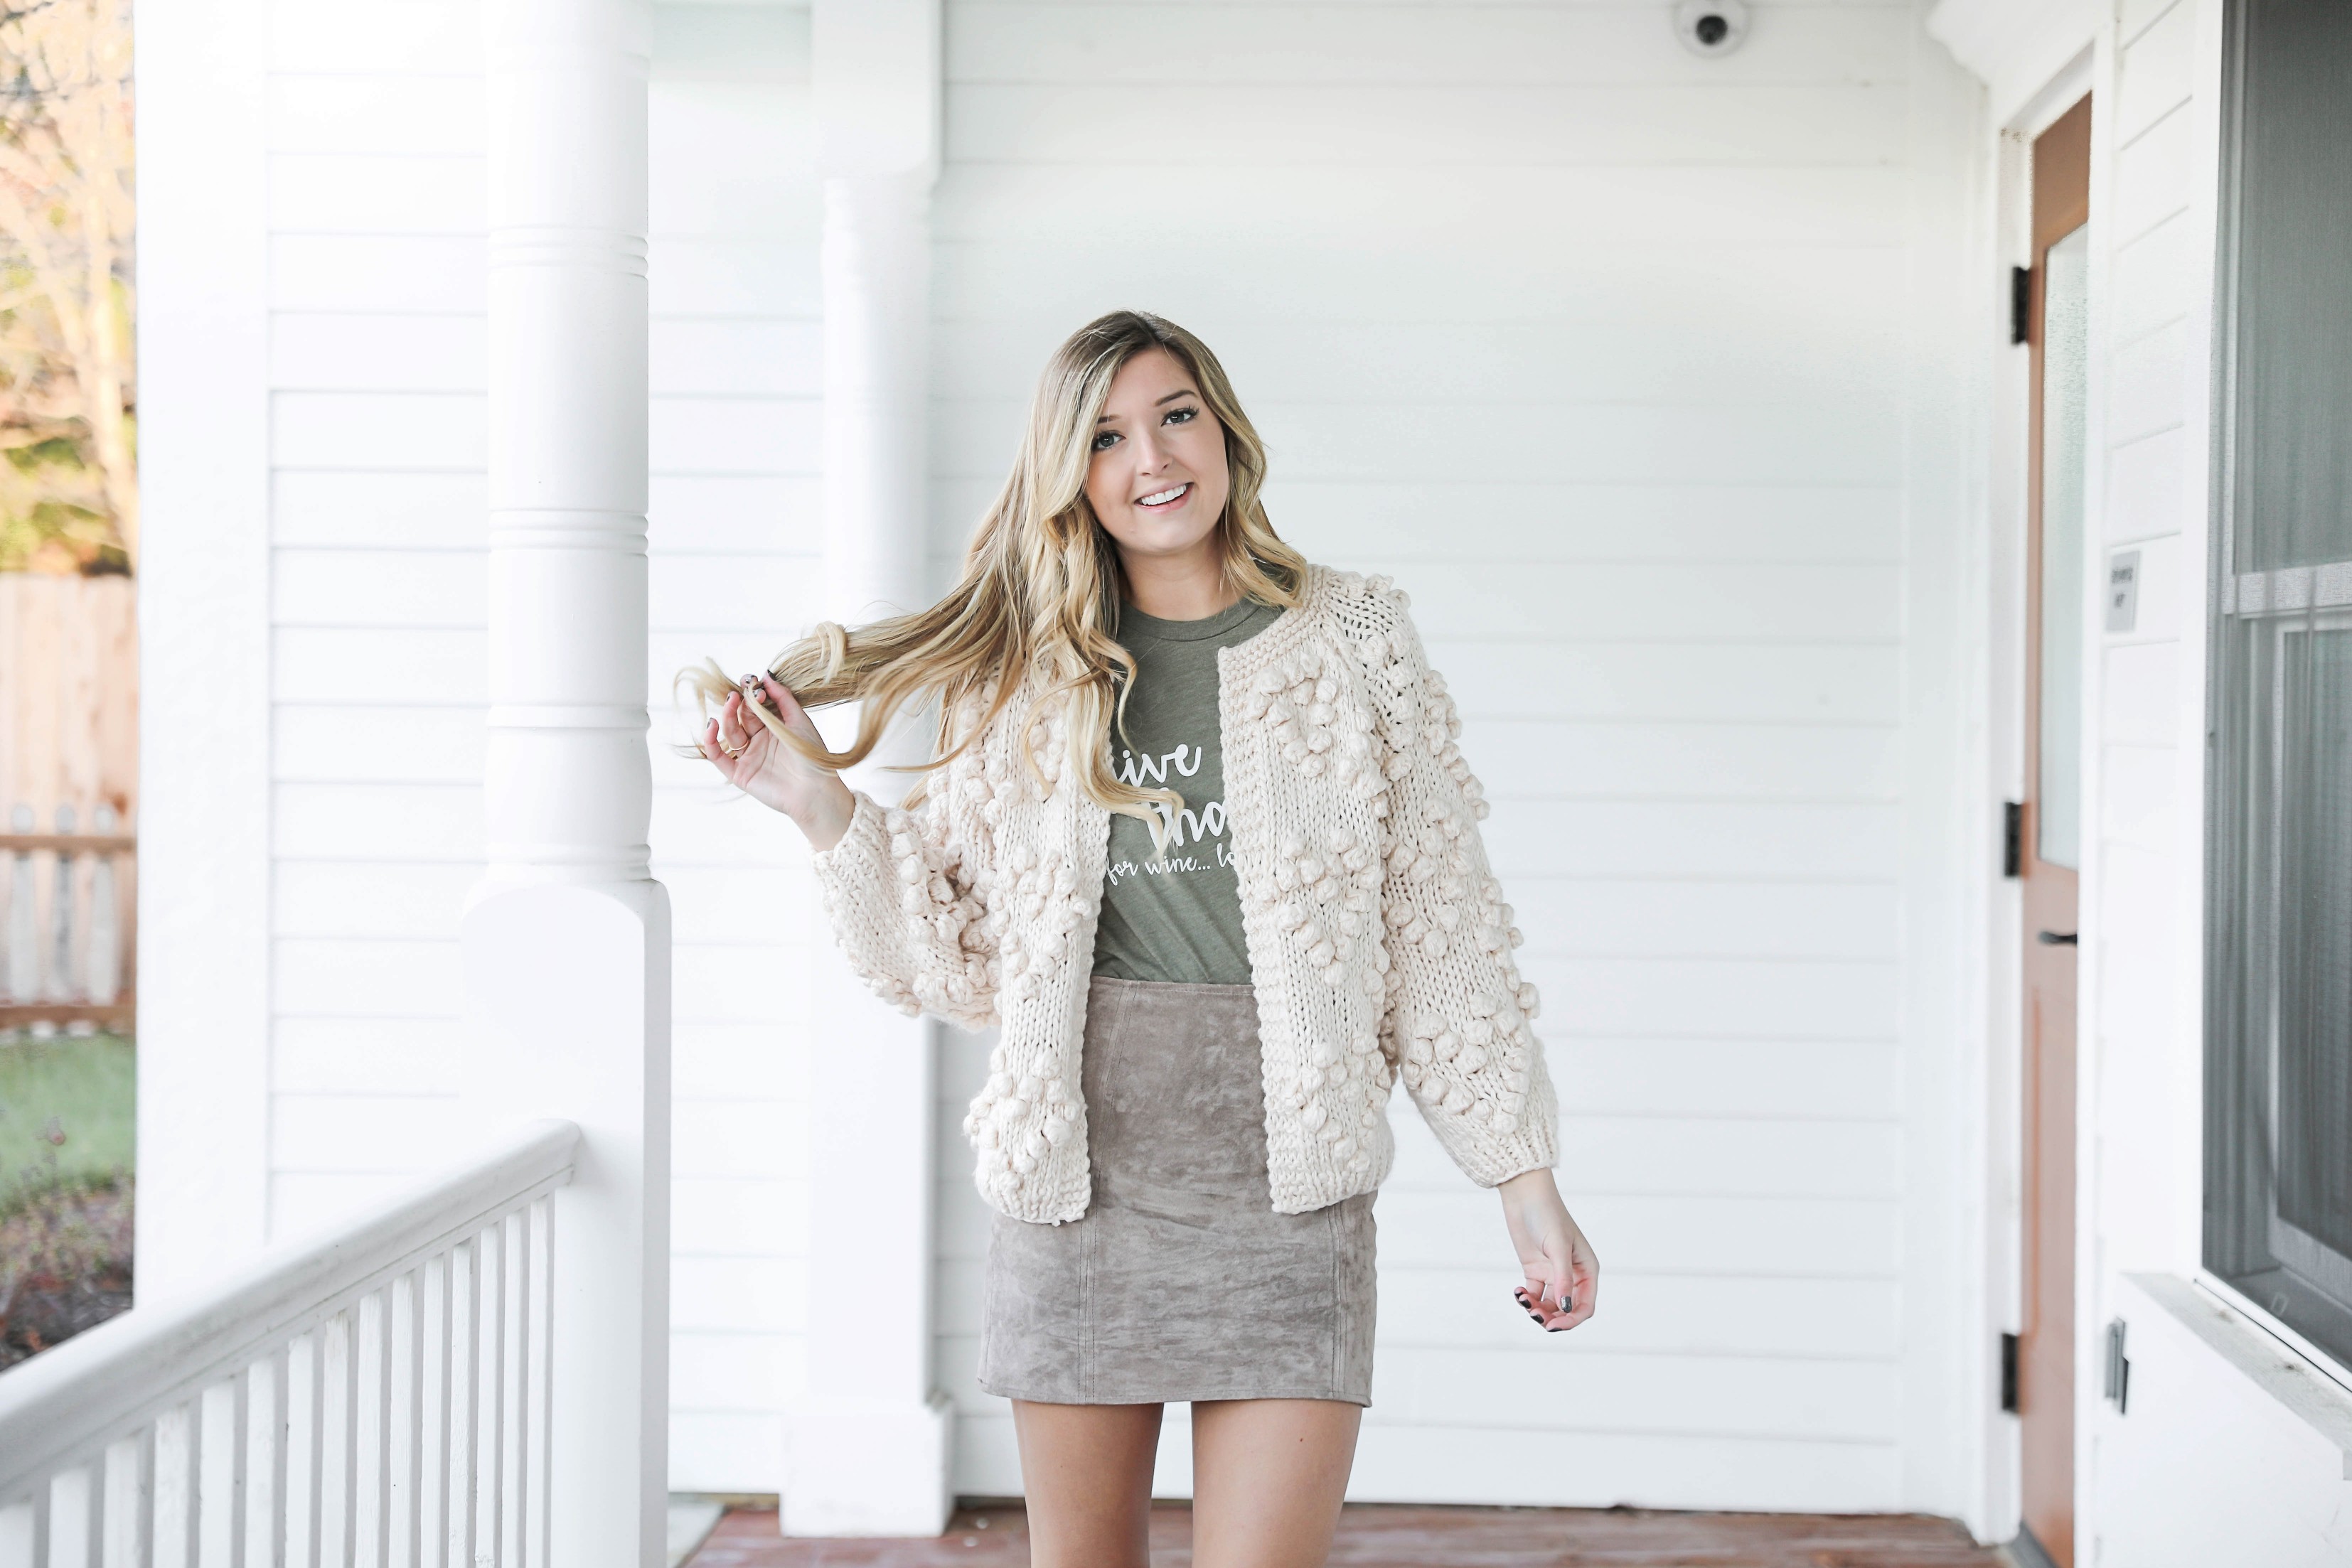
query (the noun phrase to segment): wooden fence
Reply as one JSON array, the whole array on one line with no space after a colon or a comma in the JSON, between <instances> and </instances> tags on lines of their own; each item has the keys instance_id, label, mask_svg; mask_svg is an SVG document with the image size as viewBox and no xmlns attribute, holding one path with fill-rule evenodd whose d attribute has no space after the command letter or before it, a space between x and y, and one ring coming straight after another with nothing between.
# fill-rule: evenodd
<instances>
[{"instance_id":1,"label":"wooden fence","mask_svg":"<svg viewBox=\"0 0 2352 1568\"><path fill-rule=\"evenodd\" d=\"M128 1031L135 1019L137 645L134 582L129 578L0 574L0 1029L37 1025L95 1025Z\"/></svg>"}]
</instances>

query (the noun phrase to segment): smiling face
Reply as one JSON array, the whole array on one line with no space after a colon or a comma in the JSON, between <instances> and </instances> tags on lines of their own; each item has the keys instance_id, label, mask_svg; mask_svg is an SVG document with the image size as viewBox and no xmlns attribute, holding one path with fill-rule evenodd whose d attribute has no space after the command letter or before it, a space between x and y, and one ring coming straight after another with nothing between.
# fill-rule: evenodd
<instances>
[{"instance_id":1,"label":"smiling face","mask_svg":"<svg viewBox=\"0 0 2352 1568\"><path fill-rule=\"evenodd\" d=\"M1229 479L1224 433L1181 361L1162 348L1136 354L1118 371L1095 432L1085 492L1096 516L1114 539L1130 572L1169 567L1198 556L1213 562L1217 555L1216 529L1228 503Z\"/></svg>"}]
</instances>

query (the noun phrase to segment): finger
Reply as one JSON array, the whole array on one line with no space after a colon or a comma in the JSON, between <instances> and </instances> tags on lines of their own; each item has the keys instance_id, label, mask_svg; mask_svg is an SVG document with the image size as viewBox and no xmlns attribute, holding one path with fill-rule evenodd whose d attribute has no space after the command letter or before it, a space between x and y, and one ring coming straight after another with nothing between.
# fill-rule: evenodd
<instances>
[{"instance_id":1,"label":"finger","mask_svg":"<svg viewBox=\"0 0 2352 1568\"><path fill-rule=\"evenodd\" d=\"M761 688L766 698L766 705L787 728L804 729L814 734L814 727L795 696L787 686L764 674L761 678Z\"/></svg>"},{"instance_id":2,"label":"finger","mask_svg":"<svg viewBox=\"0 0 2352 1568\"><path fill-rule=\"evenodd\" d=\"M1547 1253L1526 1267L1527 1284L1521 1291L1522 1305L1539 1324L1553 1333L1570 1325L1577 1309L1583 1304L1574 1285L1571 1266Z\"/></svg>"},{"instance_id":3,"label":"finger","mask_svg":"<svg viewBox=\"0 0 2352 1568\"><path fill-rule=\"evenodd\" d=\"M740 751L745 744L745 729L740 699L731 696L719 716L719 724L720 738L731 751Z\"/></svg>"},{"instance_id":4,"label":"finger","mask_svg":"<svg viewBox=\"0 0 2352 1568\"><path fill-rule=\"evenodd\" d=\"M725 776L731 779L730 759L727 756L722 747L716 719L706 722L699 746L702 754Z\"/></svg>"},{"instance_id":5,"label":"finger","mask_svg":"<svg viewBox=\"0 0 2352 1568\"><path fill-rule=\"evenodd\" d=\"M1559 1332L1583 1320L1556 1305L1557 1297L1548 1285L1539 1284L1535 1287L1521 1287L1515 1289L1514 1295L1520 1307L1536 1325L1549 1332Z\"/></svg>"},{"instance_id":6,"label":"finger","mask_svg":"<svg viewBox=\"0 0 2352 1568\"><path fill-rule=\"evenodd\" d=\"M1575 1327L1592 1317L1597 1310L1597 1267L1590 1258L1589 1249L1579 1246L1562 1272L1564 1279L1560 1288L1561 1309L1546 1326L1555 1332L1562 1332Z\"/></svg>"}]
</instances>

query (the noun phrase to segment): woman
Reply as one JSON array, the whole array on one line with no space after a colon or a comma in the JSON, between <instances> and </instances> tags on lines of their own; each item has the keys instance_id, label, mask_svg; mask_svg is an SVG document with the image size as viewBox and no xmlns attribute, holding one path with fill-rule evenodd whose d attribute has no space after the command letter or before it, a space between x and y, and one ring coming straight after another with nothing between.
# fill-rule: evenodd
<instances>
[{"instance_id":1,"label":"woman","mask_svg":"<svg viewBox=\"0 0 2352 1568\"><path fill-rule=\"evenodd\" d=\"M973 538L961 583L937 606L850 632L828 626L723 696L700 746L727 779L807 833L828 912L855 967L889 1001L1002 1032L966 1124L992 1217L980 1383L1013 1401L1036 1563L1142 1565L1154 1452L1164 1401L1193 1402L1195 1563L1322 1563L1335 1527L1371 1376L1374 1193L1393 1156L1383 1105L1400 1076L1458 1165L1500 1194L1530 1317L1557 1332L1591 1314L1598 1265L1554 1187L1556 1106L1510 950L1519 940L1478 840L1485 803L1452 738L1460 726L1394 591L1307 564L1276 538L1259 502L1265 453L1213 355L1173 323L1126 311L1090 323L1056 351L1040 383L1014 472ZM836 772L867 755L895 712L932 701L943 715L934 768L904 810L849 791ZM863 701L856 742L829 753L803 709Z\"/></svg>"}]
</instances>

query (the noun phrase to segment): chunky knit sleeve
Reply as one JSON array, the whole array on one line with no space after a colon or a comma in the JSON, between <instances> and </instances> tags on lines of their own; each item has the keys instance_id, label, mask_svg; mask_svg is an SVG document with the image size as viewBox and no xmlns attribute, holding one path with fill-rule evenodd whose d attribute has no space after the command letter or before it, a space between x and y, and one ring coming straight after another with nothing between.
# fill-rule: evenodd
<instances>
[{"instance_id":1,"label":"chunky knit sleeve","mask_svg":"<svg viewBox=\"0 0 2352 1568\"><path fill-rule=\"evenodd\" d=\"M928 1010L972 1030L996 1022L996 941L978 850L977 813L971 810L969 769L952 764L927 800L914 811L885 807L859 791L851 825L836 846L815 855L814 864L827 914L854 969L879 997L910 1015Z\"/></svg>"},{"instance_id":2,"label":"chunky knit sleeve","mask_svg":"<svg viewBox=\"0 0 2352 1568\"><path fill-rule=\"evenodd\" d=\"M1382 1041L1404 1083L1450 1155L1472 1179L1486 1186L1557 1161L1557 1103L1532 1023L1538 1007L1535 988L1521 978L1511 953L1522 939L1487 860L1478 824L1489 810L1456 742L1461 725L1443 678L1429 666L1401 592L1375 591L1371 597L1390 612L1383 629L1367 641L1388 786L1381 904L1389 958Z\"/></svg>"}]
</instances>

